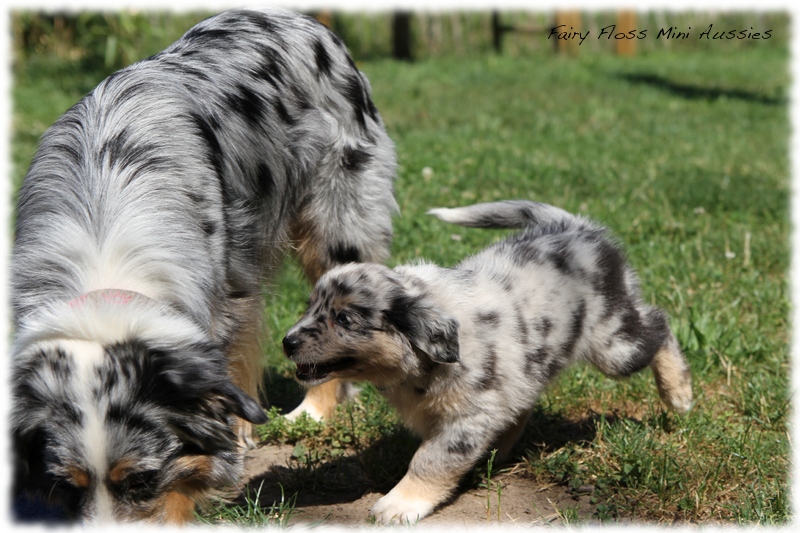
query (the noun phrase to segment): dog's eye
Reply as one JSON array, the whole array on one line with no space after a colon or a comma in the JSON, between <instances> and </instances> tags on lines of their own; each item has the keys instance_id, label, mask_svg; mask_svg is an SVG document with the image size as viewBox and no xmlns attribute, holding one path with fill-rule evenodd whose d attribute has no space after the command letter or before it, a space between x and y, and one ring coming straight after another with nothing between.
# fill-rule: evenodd
<instances>
[{"instance_id":1,"label":"dog's eye","mask_svg":"<svg viewBox=\"0 0 800 533\"><path fill-rule=\"evenodd\" d=\"M71 515L79 512L79 508L87 493L87 489L83 487L77 487L71 478L59 478L55 479L51 489L48 494L48 499L62 506L65 511Z\"/></svg>"},{"instance_id":2,"label":"dog's eye","mask_svg":"<svg viewBox=\"0 0 800 533\"><path fill-rule=\"evenodd\" d=\"M129 475L125 480L120 488L124 492L126 496L133 500L138 502L150 499L154 496L155 490L158 482L157 478L158 472L154 470L152 471L145 471Z\"/></svg>"},{"instance_id":3,"label":"dog's eye","mask_svg":"<svg viewBox=\"0 0 800 533\"><path fill-rule=\"evenodd\" d=\"M339 325L343 326L347 326L351 325L352 321L348 315L344 312L343 311L338 313L335 317L335 322Z\"/></svg>"}]
</instances>

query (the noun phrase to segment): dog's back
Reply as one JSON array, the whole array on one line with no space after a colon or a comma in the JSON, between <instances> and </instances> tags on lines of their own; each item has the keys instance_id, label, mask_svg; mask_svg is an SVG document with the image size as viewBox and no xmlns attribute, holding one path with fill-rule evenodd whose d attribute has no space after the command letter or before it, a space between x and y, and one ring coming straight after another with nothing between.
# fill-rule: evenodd
<instances>
[{"instance_id":1,"label":"dog's back","mask_svg":"<svg viewBox=\"0 0 800 533\"><path fill-rule=\"evenodd\" d=\"M64 115L45 134L20 191L12 275L12 303L16 322L49 302L67 300L109 284L127 286L185 309L201 324L219 323L224 311L213 307L230 294L260 297L260 277L278 261L291 238L297 238L300 258L313 280L329 266L350 260L384 260L388 252L395 203L391 193L395 162L392 144L370 99L368 83L353 64L341 40L314 20L281 10L253 11L227 12L199 23L168 49L110 76Z\"/></svg>"}]
</instances>

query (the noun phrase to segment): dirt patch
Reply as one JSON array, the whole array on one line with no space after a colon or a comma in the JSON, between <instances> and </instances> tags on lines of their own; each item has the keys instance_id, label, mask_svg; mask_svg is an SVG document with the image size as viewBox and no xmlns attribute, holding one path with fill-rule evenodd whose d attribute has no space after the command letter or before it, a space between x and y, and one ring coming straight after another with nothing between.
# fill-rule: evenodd
<instances>
[{"instance_id":1,"label":"dirt patch","mask_svg":"<svg viewBox=\"0 0 800 533\"><path fill-rule=\"evenodd\" d=\"M292 446L267 444L250 451L245 457L246 483L252 494L260 487L261 504L267 506L296 494L295 513L289 523L309 525L348 526L364 526L369 524L368 518L369 508L392 487L371 487L353 480L363 479L363 465L357 456L348 455L335 462L316 465L312 468L303 466L292 460ZM584 487L577 491L558 485L544 486L536 482L520 468L510 467L492 477L492 489L480 488L463 488L452 500L423 521L422 525L451 525L456 526L561 524L579 521L583 524L592 523L591 487ZM489 509L487 514L487 495Z\"/></svg>"}]
</instances>

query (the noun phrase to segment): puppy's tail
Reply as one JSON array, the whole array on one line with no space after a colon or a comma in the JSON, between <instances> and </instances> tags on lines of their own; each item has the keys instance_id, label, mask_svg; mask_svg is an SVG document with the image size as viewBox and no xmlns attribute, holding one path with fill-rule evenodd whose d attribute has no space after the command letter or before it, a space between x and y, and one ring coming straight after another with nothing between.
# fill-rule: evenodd
<instances>
[{"instance_id":1,"label":"puppy's tail","mask_svg":"<svg viewBox=\"0 0 800 533\"><path fill-rule=\"evenodd\" d=\"M429 210L428 214L433 215L444 221L467 227L502 229L522 229L551 224L562 224L569 227L580 219L561 209L550 205L532 201L518 200L507 200L496 202L476 204L470 206L453 208L437 208Z\"/></svg>"}]
</instances>

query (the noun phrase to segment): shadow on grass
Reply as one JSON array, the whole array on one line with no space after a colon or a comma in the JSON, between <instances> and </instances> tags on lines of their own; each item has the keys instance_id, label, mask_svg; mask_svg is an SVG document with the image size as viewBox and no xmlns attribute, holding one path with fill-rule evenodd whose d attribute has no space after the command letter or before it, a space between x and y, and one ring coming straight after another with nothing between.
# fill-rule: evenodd
<instances>
[{"instance_id":1,"label":"shadow on grass","mask_svg":"<svg viewBox=\"0 0 800 533\"><path fill-rule=\"evenodd\" d=\"M294 458L286 465L272 465L269 470L251 479L247 485L251 495L260 489L260 501L263 506L270 506L275 502L296 496L295 507L299 508L326 505L332 505L352 502L371 492L387 493L403 476L409 463L420 442L404 428L398 428L392 434L382 437L364 449L352 454L331 457L327 450L319 452L310 449L304 458Z\"/></svg>"},{"instance_id":2,"label":"shadow on grass","mask_svg":"<svg viewBox=\"0 0 800 533\"><path fill-rule=\"evenodd\" d=\"M633 73L621 73L614 76L630 83L651 86L683 98L693 100L715 100L723 97L733 99L769 105L783 105L787 103L787 99L782 97L772 97L749 91L738 89L717 88L705 87L675 82L659 75L643 73L639 74Z\"/></svg>"},{"instance_id":3,"label":"shadow on grass","mask_svg":"<svg viewBox=\"0 0 800 533\"><path fill-rule=\"evenodd\" d=\"M386 493L404 476L409 463L419 445L419 440L404 428L396 427L391 434L382 437L364 449L354 453L332 458L327 450L311 451L302 459L292 459L287 465L272 465L269 470L248 481L249 494L254 494L261 486L260 499L262 507L296 496L295 507L300 508L351 503L370 493ZM535 451L551 451L573 444L589 446L596 436L598 423L603 420L613 424L621 418L611 415L592 414L578 420L571 420L560 415L537 409L533 414L521 438L506 461L496 467L523 462ZM456 493L444 506L456 499L461 493L478 487L485 476L487 453L461 482Z\"/></svg>"}]
</instances>

